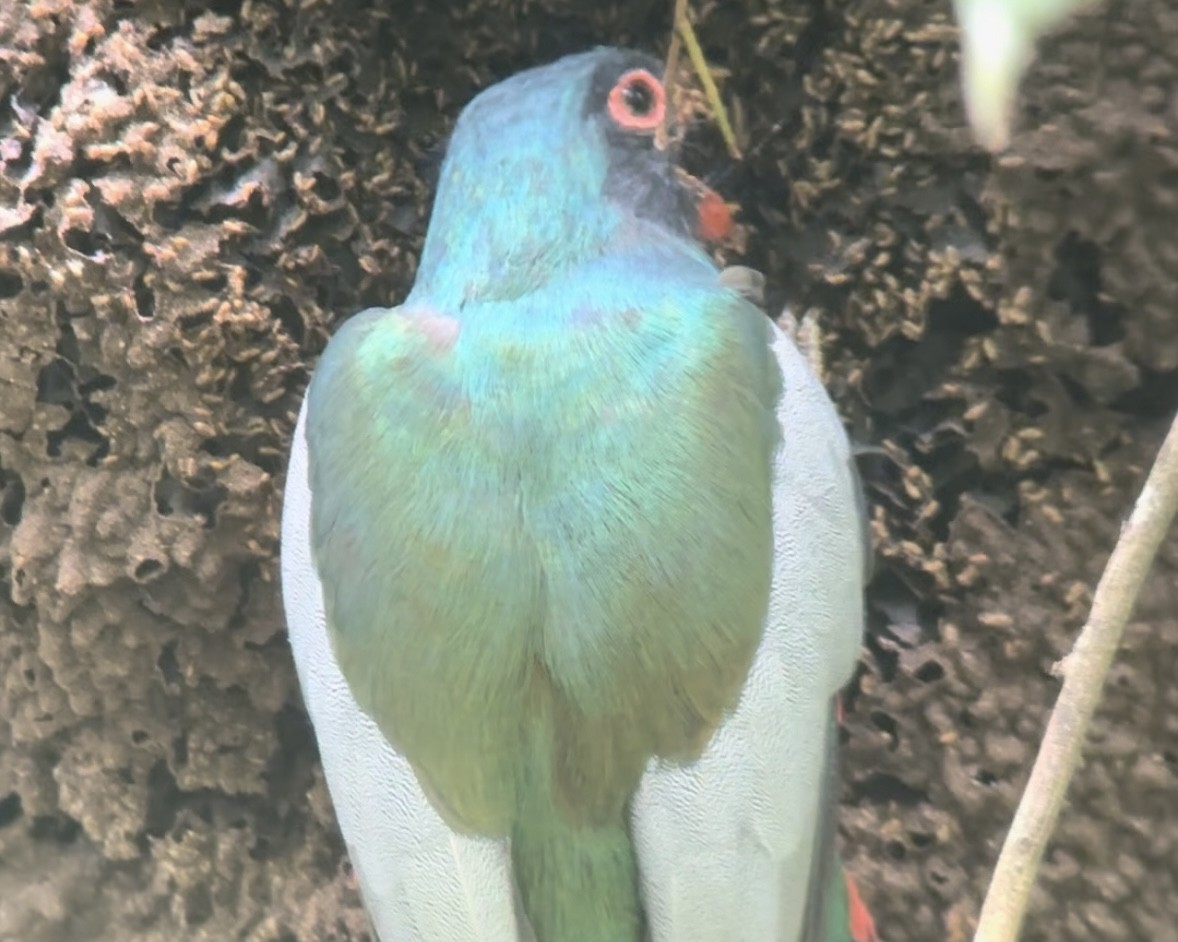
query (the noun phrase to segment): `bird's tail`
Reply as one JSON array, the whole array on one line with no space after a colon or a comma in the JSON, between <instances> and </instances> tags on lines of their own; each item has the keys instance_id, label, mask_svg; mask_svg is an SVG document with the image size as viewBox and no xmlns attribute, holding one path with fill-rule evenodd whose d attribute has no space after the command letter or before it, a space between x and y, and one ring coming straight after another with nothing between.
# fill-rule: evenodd
<instances>
[{"instance_id":1,"label":"bird's tail","mask_svg":"<svg viewBox=\"0 0 1178 942\"><path fill-rule=\"evenodd\" d=\"M827 752L824 787L816 836L807 907L802 936L803 942L880 942L872 916L861 898L857 885L842 865L835 848L837 773L837 725L841 720L841 705L837 700L826 730Z\"/></svg>"},{"instance_id":2,"label":"bird's tail","mask_svg":"<svg viewBox=\"0 0 1178 942\"><path fill-rule=\"evenodd\" d=\"M580 821L576 812L561 806L553 777L549 736L536 735L524 780L519 783L518 810L511 837L513 867L524 911L539 942L637 942L642 936L642 915L638 893L636 857L628 826L628 806L621 802L613 819Z\"/></svg>"}]
</instances>

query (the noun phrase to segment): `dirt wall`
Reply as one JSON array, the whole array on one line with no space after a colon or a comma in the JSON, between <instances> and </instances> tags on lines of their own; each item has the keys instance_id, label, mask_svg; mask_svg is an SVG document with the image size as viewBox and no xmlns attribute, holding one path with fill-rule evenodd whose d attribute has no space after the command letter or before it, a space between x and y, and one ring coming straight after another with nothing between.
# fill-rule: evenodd
<instances>
[{"instance_id":1,"label":"dirt wall","mask_svg":"<svg viewBox=\"0 0 1178 942\"><path fill-rule=\"evenodd\" d=\"M366 924L345 862L285 644L276 580L277 523L286 450L301 389L334 324L363 306L396 303L411 283L445 130L474 91L520 68L601 42L663 49L669 3L173 2L29 0L0 5L0 904L0 940L332 942L365 938ZM1164 0L1144 0L1080 18L1047 43L1028 79L1011 152L991 159L971 144L956 87L956 35L946 1L749 2L703 5L699 25L751 154L716 183L743 206L751 263L769 274L772 301L815 312L827 333L832 389L856 439L874 449L862 459L879 555L862 666L849 698L841 833L846 853L888 942L965 940L1058 683L1049 673L1082 624L1096 579L1178 398L1178 12ZM1178 541L1169 541L1139 606L1035 899L1027 940L1177 940Z\"/></svg>"}]
</instances>

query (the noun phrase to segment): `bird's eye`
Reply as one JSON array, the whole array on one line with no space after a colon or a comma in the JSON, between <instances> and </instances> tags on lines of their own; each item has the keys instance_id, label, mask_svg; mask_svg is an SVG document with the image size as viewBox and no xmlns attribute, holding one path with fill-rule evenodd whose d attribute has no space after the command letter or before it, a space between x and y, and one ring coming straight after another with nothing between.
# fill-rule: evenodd
<instances>
[{"instance_id":1,"label":"bird's eye","mask_svg":"<svg viewBox=\"0 0 1178 942\"><path fill-rule=\"evenodd\" d=\"M666 96L661 82L645 69L634 69L623 74L611 90L608 100L608 112L615 123L622 129L637 132L652 132L663 123L666 110Z\"/></svg>"},{"instance_id":2,"label":"bird's eye","mask_svg":"<svg viewBox=\"0 0 1178 942\"><path fill-rule=\"evenodd\" d=\"M654 96L648 82L632 79L622 90L623 103L632 115L644 117L648 115L654 106Z\"/></svg>"}]
</instances>

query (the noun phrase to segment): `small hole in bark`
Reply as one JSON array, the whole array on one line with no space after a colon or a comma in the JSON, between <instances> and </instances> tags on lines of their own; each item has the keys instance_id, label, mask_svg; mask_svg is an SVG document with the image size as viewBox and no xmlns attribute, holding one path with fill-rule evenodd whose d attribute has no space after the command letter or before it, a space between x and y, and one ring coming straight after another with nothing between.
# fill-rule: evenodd
<instances>
[{"instance_id":1,"label":"small hole in bark","mask_svg":"<svg viewBox=\"0 0 1178 942\"><path fill-rule=\"evenodd\" d=\"M889 739L889 749L895 750L898 744L898 734L897 725L893 718L887 714L881 711L872 711L870 717L872 725L885 734Z\"/></svg>"},{"instance_id":2,"label":"small hole in bark","mask_svg":"<svg viewBox=\"0 0 1178 942\"><path fill-rule=\"evenodd\" d=\"M76 399L74 385L75 375L73 367L65 359L59 358L54 360L41 369L37 377L37 386L36 401L44 404L72 405Z\"/></svg>"},{"instance_id":3,"label":"small hole in bark","mask_svg":"<svg viewBox=\"0 0 1178 942\"><path fill-rule=\"evenodd\" d=\"M180 484L165 471L163 476L155 485L154 494L157 511L161 516L170 516L174 513L176 498L180 490Z\"/></svg>"},{"instance_id":4,"label":"small hole in bark","mask_svg":"<svg viewBox=\"0 0 1178 942\"><path fill-rule=\"evenodd\" d=\"M899 661L899 653L879 643L878 639L869 633L866 639L866 646L874 656L881 677L885 683L890 683L895 677Z\"/></svg>"},{"instance_id":5,"label":"small hole in bark","mask_svg":"<svg viewBox=\"0 0 1178 942\"><path fill-rule=\"evenodd\" d=\"M161 760L154 765L148 773L146 782L147 792L147 805L145 813L145 832L152 837L162 837L174 822L179 806L181 794L176 782L165 762Z\"/></svg>"},{"instance_id":6,"label":"small hole in bark","mask_svg":"<svg viewBox=\"0 0 1178 942\"><path fill-rule=\"evenodd\" d=\"M22 816L23 812L22 800L20 795L15 791L10 793L0 800L0 828L3 828L11 824Z\"/></svg>"},{"instance_id":7,"label":"small hole in bark","mask_svg":"<svg viewBox=\"0 0 1178 942\"><path fill-rule=\"evenodd\" d=\"M313 175L314 184L313 188L317 196L321 199L328 202L338 199L342 193L341 187L336 179L324 173L316 171Z\"/></svg>"},{"instance_id":8,"label":"small hole in bark","mask_svg":"<svg viewBox=\"0 0 1178 942\"><path fill-rule=\"evenodd\" d=\"M64 242L69 249L89 257L93 257L99 254L102 248L100 237L92 233L76 229L69 229L64 236Z\"/></svg>"},{"instance_id":9,"label":"small hole in bark","mask_svg":"<svg viewBox=\"0 0 1178 942\"><path fill-rule=\"evenodd\" d=\"M943 678L945 673L944 669L938 662L930 660L917 669L914 674L915 678L922 683L931 683L939 680Z\"/></svg>"},{"instance_id":10,"label":"small hole in bark","mask_svg":"<svg viewBox=\"0 0 1178 942\"><path fill-rule=\"evenodd\" d=\"M95 466L109 451L109 442L93 426L83 411L75 411L61 429L49 432L46 436L48 457L56 458L61 456L63 444L68 440L72 439L93 444L97 446L86 460L88 465Z\"/></svg>"},{"instance_id":11,"label":"small hole in bark","mask_svg":"<svg viewBox=\"0 0 1178 942\"><path fill-rule=\"evenodd\" d=\"M303 320L295 306L290 300L284 297L279 297L271 306L272 313L295 343L301 347L305 337L305 326Z\"/></svg>"},{"instance_id":12,"label":"small hole in bark","mask_svg":"<svg viewBox=\"0 0 1178 942\"><path fill-rule=\"evenodd\" d=\"M81 395L85 397L97 392L109 391L117 385L117 380L112 376L104 374L99 374L91 379L79 384L78 388ZM94 414L105 418L106 412L101 406L91 405L92 409L96 410Z\"/></svg>"},{"instance_id":13,"label":"small hole in bark","mask_svg":"<svg viewBox=\"0 0 1178 942\"><path fill-rule=\"evenodd\" d=\"M23 281L19 273L6 270L0 270L0 299L6 299L11 298L19 294L23 288Z\"/></svg>"},{"instance_id":14,"label":"small hole in bark","mask_svg":"<svg viewBox=\"0 0 1178 942\"><path fill-rule=\"evenodd\" d=\"M1088 323L1089 333L1093 346L1099 347L1114 344L1125 337L1123 321L1126 312L1118 306L1107 302L1102 288L1101 269L1102 259L1100 249L1094 242L1080 237L1074 231L1068 233L1055 250L1056 267L1047 284L1048 296L1054 300L1066 302L1074 313L1085 318Z\"/></svg>"},{"instance_id":15,"label":"small hole in bark","mask_svg":"<svg viewBox=\"0 0 1178 942\"><path fill-rule=\"evenodd\" d=\"M915 805L927 800L927 793L909 785L893 775L875 772L860 782L852 783L851 790L853 803L865 801L875 804L884 804L892 802L902 805Z\"/></svg>"},{"instance_id":16,"label":"small hole in bark","mask_svg":"<svg viewBox=\"0 0 1178 942\"><path fill-rule=\"evenodd\" d=\"M186 220L187 208L180 204L170 204L162 202L157 202L152 209L152 221L163 228L174 230L182 227Z\"/></svg>"},{"instance_id":17,"label":"small hole in bark","mask_svg":"<svg viewBox=\"0 0 1178 942\"><path fill-rule=\"evenodd\" d=\"M149 581L164 569L163 563L156 559L145 559L136 566L134 572L134 579L141 583Z\"/></svg>"},{"instance_id":18,"label":"small hole in bark","mask_svg":"<svg viewBox=\"0 0 1178 942\"><path fill-rule=\"evenodd\" d=\"M154 293L151 288L147 286L145 273L141 272L134 281L133 290L137 314L142 320L150 320L154 318L155 310L155 302Z\"/></svg>"},{"instance_id":19,"label":"small hole in bark","mask_svg":"<svg viewBox=\"0 0 1178 942\"><path fill-rule=\"evenodd\" d=\"M33 840L50 841L62 844L71 844L76 840L81 831L80 823L64 814L36 816L33 820L30 832Z\"/></svg>"},{"instance_id":20,"label":"small hole in bark","mask_svg":"<svg viewBox=\"0 0 1178 942\"><path fill-rule=\"evenodd\" d=\"M94 76L97 80L107 83L119 96L127 96L129 89L127 83L122 76L109 69L99 69Z\"/></svg>"},{"instance_id":21,"label":"small hole in bark","mask_svg":"<svg viewBox=\"0 0 1178 942\"><path fill-rule=\"evenodd\" d=\"M165 643L157 660L157 665L166 683L171 684L178 684L181 675L176 655L177 641L170 641Z\"/></svg>"},{"instance_id":22,"label":"small hole in bark","mask_svg":"<svg viewBox=\"0 0 1178 942\"><path fill-rule=\"evenodd\" d=\"M14 472L0 471L0 520L11 527L15 527L21 520L25 495L25 490L22 479Z\"/></svg>"}]
</instances>

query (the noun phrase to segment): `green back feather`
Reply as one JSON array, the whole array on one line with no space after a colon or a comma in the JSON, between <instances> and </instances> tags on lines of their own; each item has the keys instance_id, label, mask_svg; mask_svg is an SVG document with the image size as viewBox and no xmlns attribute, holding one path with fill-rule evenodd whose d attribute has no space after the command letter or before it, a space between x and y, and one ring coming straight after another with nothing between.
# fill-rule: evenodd
<instances>
[{"instance_id":1,"label":"green back feather","mask_svg":"<svg viewBox=\"0 0 1178 942\"><path fill-rule=\"evenodd\" d=\"M428 324L439 314L423 306L365 312L346 323L325 353L311 385L308 416L313 542L336 656L358 702L414 767L440 811L460 831L513 836L525 905L543 940L592 938L569 913L588 904L598 907L603 940L636 938L637 900L624 811L650 757L692 758L737 699L762 630L771 574L772 472L780 381L763 314L717 284L715 269L699 252L651 250L602 258L511 304L485 302L463 310L453 343L440 343ZM564 869L540 865L570 842L560 829L583 830ZM642 278L642 274L677 267L674 278Z\"/></svg>"}]
</instances>

